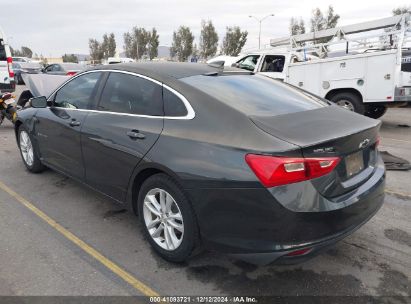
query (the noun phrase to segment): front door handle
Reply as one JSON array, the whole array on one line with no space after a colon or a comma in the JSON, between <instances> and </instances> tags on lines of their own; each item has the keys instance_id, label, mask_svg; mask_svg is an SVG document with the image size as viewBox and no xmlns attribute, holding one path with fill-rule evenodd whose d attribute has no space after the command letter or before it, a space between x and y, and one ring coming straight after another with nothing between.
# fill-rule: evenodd
<instances>
[{"instance_id":1,"label":"front door handle","mask_svg":"<svg viewBox=\"0 0 411 304\"><path fill-rule=\"evenodd\" d=\"M126 133L127 135L128 136L133 139L144 139L145 137L145 135L141 133L137 130L131 130Z\"/></svg>"},{"instance_id":2,"label":"front door handle","mask_svg":"<svg viewBox=\"0 0 411 304\"><path fill-rule=\"evenodd\" d=\"M68 124L73 127L78 126L82 125L81 124L80 122L76 120L73 120Z\"/></svg>"}]
</instances>

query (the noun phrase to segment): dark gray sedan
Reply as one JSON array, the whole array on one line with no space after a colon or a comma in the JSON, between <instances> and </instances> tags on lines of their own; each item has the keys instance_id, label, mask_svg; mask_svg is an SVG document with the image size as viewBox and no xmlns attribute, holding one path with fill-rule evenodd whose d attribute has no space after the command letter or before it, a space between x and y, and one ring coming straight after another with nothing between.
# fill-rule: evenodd
<instances>
[{"instance_id":1,"label":"dark gray sedan","mask_svg":"<svg viewBox=\"0 0 411 304\"><path fill-rule=\"evenodd\" d=\"M384 199L385 169L377 148L380 122L346 110L286 84L266 77L235 69L224 70L206 65L185 63L148 63L101 66L75 75L48 97L39 97L31 100L31 106L20 111L15 126L16 136L24 164L30 172L39 172L48 167L63 173L128 206L138 214L148 240L158 254L169 261L182 262L202 248L221 251L249 261L264 263L274 261L293 262L305 259L352 233L371 218L380 208Z\"/></svg>"}]
</instances>

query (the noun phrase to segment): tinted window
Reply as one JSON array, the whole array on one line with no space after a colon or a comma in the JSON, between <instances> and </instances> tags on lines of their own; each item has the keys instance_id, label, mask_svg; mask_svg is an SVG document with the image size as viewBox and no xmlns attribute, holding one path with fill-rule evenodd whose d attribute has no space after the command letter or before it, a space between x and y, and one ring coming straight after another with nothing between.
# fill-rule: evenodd
<instances>
[{"instance_id":1,"label":"tinted window","mask_svg":"<svg viewBox=\"0 0 411 304\"><path fill-rule=\"evenodd\" d=\"M144 115L159 116L163 116L162 88L161 86L153 82L143 78L123 73L110 73L104 89L98 109L106 111Z\"/></svg>"},{"instance_id":2,"label":"tinted window","mask_svg":"<svg viewBox=\"0 0 411 304\"><path fill-rule=\"evenodd\" d=\"M185 116L188 114L187 111L186 107L181 99L175 94L169 90L165 88L164 88L163 92L164 108L165 116L177 117L181 116Z\"/></svg>"},{"instance_id":3,"label":"tinted window","mask_svg":"<svg viewBox=\"0 0 411 304\"><path fill-rule=\"evenodd\" d=\"M254 75L209 76L200 75L181 79L188 84L229 105L239 110L248 115L260 115L271 116L302 111L314 109L329 105L328 104L309 94L291 87L280 82L264 76Z\"/></svg>"},{"instance_id":4,"label":"tinted window","mask_svg":"<svg viewBox=\"0 0 411 304\"><path fill-rule=\"evenodd\" d=\"M56 94L54 101L54 105L57 107L71 108L82 109L90 109L94 100L95 92L97 88L97 83L100 77L101 73L97 72L85 74L75 78L62 87Z\"/></svg>"}]
</instances>

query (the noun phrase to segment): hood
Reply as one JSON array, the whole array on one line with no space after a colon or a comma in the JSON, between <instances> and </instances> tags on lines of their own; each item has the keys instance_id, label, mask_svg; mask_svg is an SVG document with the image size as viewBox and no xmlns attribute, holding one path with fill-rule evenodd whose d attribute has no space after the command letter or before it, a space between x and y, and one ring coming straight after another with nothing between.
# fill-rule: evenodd
<instances>
[{"instance_id":1,"label":"hood","mask_svg":"<svg viewBox=\"0 0 411 304\"><path fill-rule=\"evenodd\" d=\"M47 97L52 94L54 90L55 90L68 79L71 77L69 76L54 75L42 74L22 74L23 80L26 85L34 97L43 96Z\"/></svg>"}]
</instances>

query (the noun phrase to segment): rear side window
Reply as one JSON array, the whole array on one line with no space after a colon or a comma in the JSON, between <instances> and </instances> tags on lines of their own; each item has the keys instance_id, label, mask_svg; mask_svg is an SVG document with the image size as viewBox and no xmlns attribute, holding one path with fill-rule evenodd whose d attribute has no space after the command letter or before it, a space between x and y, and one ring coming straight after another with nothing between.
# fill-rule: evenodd
<instances>
[{"instance_id":1,"label":"rear side window","mask_svg":"<svg viewBox=\"0 0 411 304\"><path fill-rule=\"evenodd\" d=\"M320 108L329 104L310 94L291 87L279 81L264 76L256 75L246 75L206 76L200 75L179 79L184 82L227 104L232 107L241 111L247 115L266 116L272 116L310 110Z\"/></svg>"},{"instance_id":2,"label":"rear side window","mask_svg":"<svg viewBox=\"0 0 411 304\"><path fill-rule=\"evenodd\" d=\"M118 73L112 72L109 76L102 94L100 103L98 109L105 111L143 115L158 116L163 116L162 86L146 79L136 76L123 73Z\"/></svg>"},{"instance_id":3,"label":"rear side window","mask_svg":"<svg viewBox=\"0 0 411 304\"><path fill-rule=\"evenodd\" d=\"M163 91L164 108L165 116L172 117L182 117L187 115L188 113L185 105L183 102L177 95L166 88L164 88Z\"/></svg>"},{"instance_id":4,"label":"rear side window","mask_svg":"<svg viewBox=\"0 0 411 304\"><path fill-rule=\"evenodd\" d=\"M88 73L77 77L70 81L66 84L56 93L54 101L54 106L59 107L65 108L84 109L88 109L92 108L92 106L97 88L97 84L101 74L100 72L96 72L92 73Z\"/></svg>"}]
</instances>

